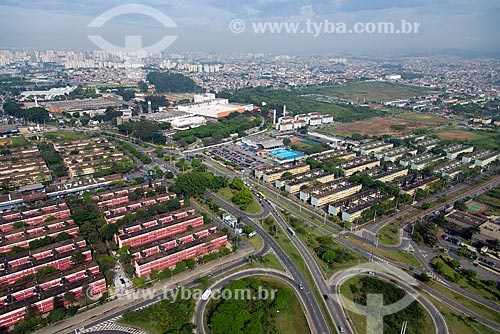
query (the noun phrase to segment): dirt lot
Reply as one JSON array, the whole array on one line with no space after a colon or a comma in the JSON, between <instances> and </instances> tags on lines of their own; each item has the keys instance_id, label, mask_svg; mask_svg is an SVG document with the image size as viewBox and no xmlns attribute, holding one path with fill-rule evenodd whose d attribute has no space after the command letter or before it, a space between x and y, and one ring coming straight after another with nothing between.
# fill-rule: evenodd
<instances>
[{"instance_id":1,"label":"dirt lot","mask_svg":"<svg viewBox=\"0 0 500 334\"><path fill-rule=\"evenodd\" d=\"M398 135L410 132L422 128L438 125L449 121L448 120L434 116L419 114L412 114L411 117L404 116L382 117L377 117L362 121L352 123L335 125L328 128L324 128L325 132L345 136L349 136L355 133L372 136L375 135L384 135L382 134Z\"/></svg>"},{"instance_id":2,"label":"dirt lot","mask_svg":"<svg viewBox=\"0 0 500 334\"><path fill-rule=\"evenodd\" d=\"M442 139L473 139L477 138L477 135L470 131L467 131L458 129L456 130L452 130L441 132L438 133L438 136Z\"/></svg>"}]
</instances>

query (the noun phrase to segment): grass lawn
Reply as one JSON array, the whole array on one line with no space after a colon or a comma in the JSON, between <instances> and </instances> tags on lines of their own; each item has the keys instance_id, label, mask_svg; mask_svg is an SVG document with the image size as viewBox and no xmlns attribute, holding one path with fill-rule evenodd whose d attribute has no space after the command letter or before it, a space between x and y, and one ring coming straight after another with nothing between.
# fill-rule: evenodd
<instances>
[{"instance_id":1,"label":"grass lawn","mask_svg":"<svg viewBox=\"0 0 500 334\"><path fill-rule=\"evenodd\" d=\"M451 121L442 117L430 114L425 113L421 113L402 111L404 112L398 113L397 112L396 117L402 119L410 120L418 122L426 123L435 121L436 122L443 123L444 121L448 122Z\"/></svg>"},{"instance_id":2,"label":"grass lawn","mask_svg":"<svg viewBox=\"0 0 500 334\"><path fill-rule=\"evenodd\" d=\"M276 314L275 321L276 327L278 333L295 334L311 333L304 314L304 310L297 297L295 295L290 301L288 305L288 310L285 312L280 312ZM281 282L281 281L270 278L268 280L273 282L277 286L283 289L291 289L289 286Z\"/></svg>"},{"instance_id":3,"label":"grass lawn","mask_svg":"<svg viewBox=\"0 0 500 334\"><path fill-rule=\"evenodd\" d=\"M12 147L18 147L25 146L28 142L26 138L22 135L20 135L16 137L12 137L4 139L0 139L0 147L6 145L8 145Z\"/></svg>"},{"instance_id":4,"label":"grass lawn","mask_svg":"<svg viewBox=\"0 0 500 334\"><path fill-rule=\"evenodd\" d=\"M254 199L248 206L244 211L251 214L256 214L262 211L262 209L258 201Z\"/></svg>"},{"instance_id":5,"label":"grass lawn","mask_svg":"<svg viewBox=\"0 0 500 334\"><path fill-rule=\"evenodd\" d=\"M322 297L318 289L315 284L311 274L307 267L305 262L298 249L294 246L289 238L273 218L275 227L277 228L277 233L269 229L269 225L261 223L264 220L260 220L261 225L270 235L274 236L276 241L287 254L295 264L298 268L304 275L311 286L315 296L322 310L325 315L326 320L330 328L334 327L333 323L328 315L327 309Z\"/></svg>"},{"instance_id":6,"label":"grass lawn","mask_svg":"<svg viewBox=\"0 0 500 334\"><path fill-rule=\"evenodd\" d=\"M461 275L460 279L455 283L463 289L482 297L498 302L498 298L494 294L487 290L482 288L477 288L472 285L465 276ZM432 263L442 263L443 276L448 276L452 277L459 272L450 266L441 259L439 258L435 258ZM496 321L500 322L500 318Z\"/></svg>"},{"instance_id":7,"label":"grass lawn","mask_svg":"<svg viewBox=\"0 0 500 334\"><path fill-rule=\"evenodd\" d=\"M400 236L399 227L399 223L397 222L393 222L379 230L378 235L378 241L382 244L390 246L395 246L399 244L399 234Z\"/></svg>"},{"instance_id":8,"label":"grass lawn","mask_svg":"<svg viewBox=\"0 0 500 334\"><path fill-rule=\"evenodd\" d=\"M254 198L252 202L246 207L244 211L250 214L256 214L262 211L262 209L258 201ZM224 199L229 202L231 202L231 198L233 197L233 192L231 188L227 187L223 188L222 188L217 192L217 196L218 195Z\"/></svg>"},{"instance_id":9,"label":"grass lawn","mask_svg":"<svg viewBox=\"0 0 500 334\"><path fill-rule=\"evenodd\" d=\"M433 289L434 289L459 303L473 312L485 318L496 322L500 322L500 312L496 312L489 308L470 299L447 288L441 285L434 282L430 282L426 284Z\"/></svg>"},{"instance_id":10,"label":"grass lawn","mask_svg":"<svg viewBox=\"0 0 500 334\"><path fill-rule=\"evenodd\" d=\"M420 268L421 266L416 257L412 253L400 252L396 252L384 250L379 248L375 248L374 253L385 257L398 262L406 264L413 267ZM350 239L350 241L359 245L366 249L371 251L372 245L356 239Z\"/></svg>"},{"instance_id":11,"label":"grass lawn","mask_svg":"<svg viewBox=\"0 0 500 334\"><path fill-rule=\"evenodd\" d=\"M278 229L277 233L270 231L267 224L260 224L266 229L269 234L273 236L277 242L290 257L295 264L299 267L299 269L307 275L308 271L304 260L297 249L292 243L291 241L285 233L277 223L275 223ZM313 282L311 277L311 279L311 285Z\"/></svg>"},{"instance_id":12,"label":"grass lawn","mask_svg":"<svg viewBox=\"0 0 500 334\"><path fill-rule=\"evenodd\" d=\"M403 252L396 252L388 251L380 249L376 249L376 253L391 259L399 262L408 264L410 266L416 267L420 268L421 266L419 262L415 256L411 253Z\"/></svg>"},{"instance_id":13,"label":"grass lawn","mask_svg":"<svg viewBox=\"0 0 500 334\"><path fill-rule=\"evenodd\" d=\"M250 238L247 237L243 237L244 239L245 240L251 244L255 250L259 250L262 248L263 242L262 238L257 234Z\"/></svg>"},{"instance_id":14,"label":"grass lawn","mask_svg":"<svg viewBox=\"0 0 500 334\"><path fill-rule=\"evenodd\" d=\"M262 260L257 259L238 268L228 272L224 272L223 276L219 276L215 279L210 279L211 284L212 284L221 279L229 275L246 269L263 268L275 269L281 271L285 271L284 267L282 266L277 257L273 254L267 254L262 256Z\"/></svg>"},{"instance_id":15,"label":"grass lawn","mask_svg":"<svg viewBox=\"0 0 500 334\"><path fill-rule=\"evenodd\" d=\"M314 249L320 245L317 239L319 237L324 237L325 235L311 227L304 224L301 224L302 229L296 229L296 234L307 247L324 273L327 279L331 278L338 271L353 267L366 261L362 256L356 253L351 251L342 245L338 243L332 238L330 246L335 250L342 249L350 253L354 258L342 263L335 263L330 265L318 257L318 256Z\"/></svg>"},{"instance_id":16,"label":"grass lawn","mask_svg":"<svg viewBox=\"0 0 500 334\"><path fill-rule=\"evenodd\" d=\"M428 133L436 135L440 139L451 142L457 142L470 144L474 146L475 150L486 149L491 149L496 150L500 145L500 130L492 130L492 132L482 131L476 131L455 127L450 127Z\"/></svg>"},{"instance_id":17,"label":"grass lawn","mask_svg":"<svg viewBox=\"0 0 500 334\"><path fill-rule=\"evenodd\" d=\"M230 275L241 271L242 270L260 268L266 268L278 270L284 272L285 270L277 258L274 254L265 254L261 259L257 259L242 266L230 271L223 271L223 266L217 268L217 274L222 274L214 278L210 278L205 286L208 287L212 285L218 281Z\"/></svg>"},{"instance_id":18,"label":"grass lawn","mask_svg":"<svg viewBox=\"0 0 500 334\"><path fill-rule=\"evenodd\" d=\"M92 137L91 135L88 135L81 132L71 131L54 131L52 132L47 132L43 134L44 137L48 139L52 140L56 142L68 142L80 139L84 139Z\"/></svg>"},{"instance_id":19,"label":"grass lawn","mask_svg":"<svg viewBox=\"0 0 500 334\"><path fill-rule=\"evenodd\" d=\"M244 269L259 268L266 268L273 269L281 271L285 271L285 270L277 258L274 254L266 254L259 259L255 260L238 270Z\"/></svg>"},{"instance_id":20,"label":"grass lawn","mask_svg":"<svg viewBox=\"0 0 500 334\"><path fill-rule=\"evenodd\" d=\"M423 325L418 328L412 328L412 323L410 320L408 323L407 333L432 333L434 332L432 319L428 313L424 310L425 315ZM357 314L351 311L347 311L348 316L350 318L356 333L361 334L366 334L366 320L365 316ZM354 300L354 296L350 288L350 285L360 286L360 276L356 276L347 280L341 285L340 290L341 294L350 300Z\"/></svg>"},{"instance_id":21,"label":"grass lawn","mask_svg":"<svg viewBox=\"0 0 500 334\"><path fill-rule=\"evenodd\" d=\"M450 334L461 334L465 333L470 334L496 334L498 332L484 325L474 321L470 319L464 314L447 306L447 305L424 292L421 292L421 294L433 303L444 317L448 327Z\"/></svg>"}]
</instances>

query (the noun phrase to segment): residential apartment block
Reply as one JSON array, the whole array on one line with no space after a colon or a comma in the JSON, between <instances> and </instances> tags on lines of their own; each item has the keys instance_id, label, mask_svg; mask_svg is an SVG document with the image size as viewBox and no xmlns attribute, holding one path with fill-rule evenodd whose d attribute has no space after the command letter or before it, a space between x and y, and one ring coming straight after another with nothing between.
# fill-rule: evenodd
<instances>
[{"instance_id":1,"label":"residential apartment block","mask_svg":"<svg viewBox=\"0 0 500 334\"><path fill-rule=\"evenodd\" d=\"M275 181L281 179L282 175L287 172L293 175L306 172L310 170L310 165L303 163L298 164L290 164L278 165L273 167L269 167L255 170L255 176L260 179L262 177L263 180L270 183Z\"/></svg>"},{"instance_id":2,"label":"residential apartment block","mask_svg":"<svg viewBox=\"0 0 500 334\"><path fill-rule=\"evenodd\" d=\"M300 191L300 199L303 201L309 201L312 206L319 207L323 206L330 203L352 195L361 190L362 186L348 181L346 178L342 178L320 185L310 188L305 189Z\"/></svg>"}]
</instances>

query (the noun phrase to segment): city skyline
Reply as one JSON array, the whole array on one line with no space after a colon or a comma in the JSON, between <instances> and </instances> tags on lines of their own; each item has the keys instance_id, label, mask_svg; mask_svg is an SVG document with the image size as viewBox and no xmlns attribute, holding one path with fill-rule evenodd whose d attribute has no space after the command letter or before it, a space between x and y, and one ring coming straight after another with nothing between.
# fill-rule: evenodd
<instances>
[{"instance_id":1,"label":"city skyline","mask_svg":"<svg viewBox=\"0 0 500 334\"><path fill-rule=\"evenodd\" d=\"M7 32L0 41L0 48L68 49L98 49L86 36L98 34L116 45L124 45L125 35L141 35L144 45L151 45L166 35L179 36L165 51L246 52L260 52L285 53L301 55L320 54L359 54L390 55L436 53L449 53L497 56L500 48L494 41L500 27L496 20L500 11L500 5L491 1L478 1L471 3L456 0L430 1L385 1L374 3L367 1L322 1L311 4L300 1L261 1L257 3L230 2L221 0L177 3L170 1L136 1L132 4L141 4L156 9L170 18L178 27L166 28L152 18L143 15L129 14L115 18L100 28L88 28L89 23L104 12L124 3L116 1L103 3L92 1L67 3L59 0L46 1L0 1L0 27ZM356 23L381 23L390 22L398 25L403 21L419 25L419 30L410 34L364 33L348 33L325 31L323 24L345 24L349 29ZM255 26L261 24L283 25L291 22L300 24L299 29L289 31L284 28L281 32L255 31ZM236 33L230 28L233 20L242 20L246 25L246 31Z\"/></svg>"}]
</instances>

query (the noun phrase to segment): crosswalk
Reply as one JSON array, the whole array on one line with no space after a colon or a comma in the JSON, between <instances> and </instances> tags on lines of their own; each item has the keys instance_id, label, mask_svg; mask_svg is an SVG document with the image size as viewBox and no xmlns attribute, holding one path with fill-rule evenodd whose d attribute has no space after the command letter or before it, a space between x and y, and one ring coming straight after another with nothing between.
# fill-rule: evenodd
<instances>
[{"instance_id":1,"label":"crosswalk","mask_svg":"<svg viewBox=\"0 0 500 334\"><path fill-rule=\"evenodd\" d=\"M124 333L137 334L149 334L145 331L137 328L130 327L123 325L115 323L123 317L117 316L90 328L87 328L78 332L79 334L99 332L100 331L116 331Z\"/></svg>"}]
</instances>

